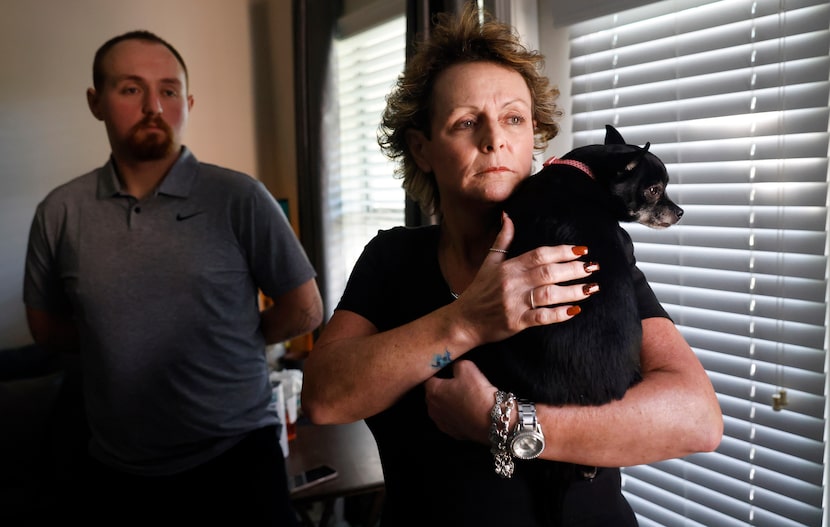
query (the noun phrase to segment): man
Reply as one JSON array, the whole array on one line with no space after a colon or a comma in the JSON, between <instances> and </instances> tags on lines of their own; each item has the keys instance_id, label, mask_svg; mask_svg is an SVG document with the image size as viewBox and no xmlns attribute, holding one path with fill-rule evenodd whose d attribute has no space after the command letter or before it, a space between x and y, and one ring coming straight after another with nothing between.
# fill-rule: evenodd
<instances>
[{"instance_id":1,"label":"man","mask_svg":"<svg viewBox=\"0 0 830 527\"><path fill-rule=\"evenodd\" d=\"M113 524L184 521L188 524L226 519L236 525L293 525L276 413L267 409L271 393L264 350L266 343L281 341L314 330L322 321L322 304L313 269L280 208L262 184L244 174L199 162L181 142L193 101L184 60L171 45L152 33L137 30L108 40L96 53L93 66L93 87L86 92L91 113L105 124L112 154L106 165L54 189L38 207L31 229L23 292L30 329L36 342L52 348L80 350L83 367L85 400L91 432L89 486L83 487L90 523ZM275 301L260 313L257 300L259 290Z\"/></svg>"}]
</instances>

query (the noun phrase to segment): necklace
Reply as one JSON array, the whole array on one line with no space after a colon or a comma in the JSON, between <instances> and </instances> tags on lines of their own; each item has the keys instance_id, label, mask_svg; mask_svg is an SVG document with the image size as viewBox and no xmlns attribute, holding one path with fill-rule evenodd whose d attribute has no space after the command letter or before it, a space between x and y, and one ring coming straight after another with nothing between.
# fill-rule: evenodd
<instances>
[{"instance_id":1,"label":"necklace","mask_svg":"<svg viewBox=\"0 0 830 527\"><path fill-rule=\"evenodd\" d=\"M458 299L460 295L458 295L460 294L455 292L451 290L450 289L450 294L452 295L454 299Z\"/></svg>"}]
</instances>

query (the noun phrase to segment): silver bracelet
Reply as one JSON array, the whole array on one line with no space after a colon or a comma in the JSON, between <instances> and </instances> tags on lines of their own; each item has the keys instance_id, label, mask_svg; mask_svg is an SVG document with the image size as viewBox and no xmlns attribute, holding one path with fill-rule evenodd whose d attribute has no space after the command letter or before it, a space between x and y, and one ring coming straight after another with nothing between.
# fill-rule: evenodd
<instances>
[{"instance_id":1,"label":"silver bracelet","mask_svg":"<svg viewBox=\"0 0 830 527\"><path fill-rule=\"evenodd\" d=\"M496 474L504 478L511 478L514 470L513 458L508 448L508 440L510 419L516 400L514 395L508 392L504 392L499 390L494 393L495 403L491 411L491 425L490 432L491 452L494 458L494 467Z\"/></svg>"}]
</instances>

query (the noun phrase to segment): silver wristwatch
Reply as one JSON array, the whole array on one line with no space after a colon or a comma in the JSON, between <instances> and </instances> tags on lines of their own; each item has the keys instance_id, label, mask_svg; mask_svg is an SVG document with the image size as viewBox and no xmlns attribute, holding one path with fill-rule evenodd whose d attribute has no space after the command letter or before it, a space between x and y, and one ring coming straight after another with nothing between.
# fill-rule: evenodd
<instances>
[{"instance_id":1,"label":"silver wristwatch","mask_svg":"<svg viewBox=\"0 0 830 527\"><path fill-rule=\"evenodd\" d=\"M539 456L543 451L545 447L545 439L541 427L538 422L536 412L535 404L529 400L518 399L518 422L510 442L510 448L513 456L520 459L533 459Z\"/></svg>"}]
</instances>

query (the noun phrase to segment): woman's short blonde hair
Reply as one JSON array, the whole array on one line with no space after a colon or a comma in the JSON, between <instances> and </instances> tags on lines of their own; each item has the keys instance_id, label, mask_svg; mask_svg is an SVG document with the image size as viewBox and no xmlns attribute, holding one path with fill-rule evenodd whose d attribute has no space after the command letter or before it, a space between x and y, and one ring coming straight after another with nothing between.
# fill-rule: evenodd
<instances>
[{"instance_id":1,"label":"woman's short blonde hair","mask_svg":"<svg viewBox=\"0 0 830 527\"><path fill-rule=\"evenodd\" d=\"M455 16L445 13L439 14L428 39L421 42L387 98L387 104L382 116L378 141L383 151L389 158L399 163L395 174L403 179L403 187L409 196L418 203L425 214L440 214L440 198L434 176L419 169L407 145L407 131L418 130L430 137L430 119L434 85L438 76L449 67L460 63L489 62L513 69L524 78L529 88L533 105L532 111L535 124L534 146L540 152L559 131L556 120L562 115L555 102L560 93L541 72L545 59L537 52L528 50L521 42L519 37L512 26L497 21L485 13L482 20L474 2L470 2L460 15Z\"/></svg>"}]
</instances>

